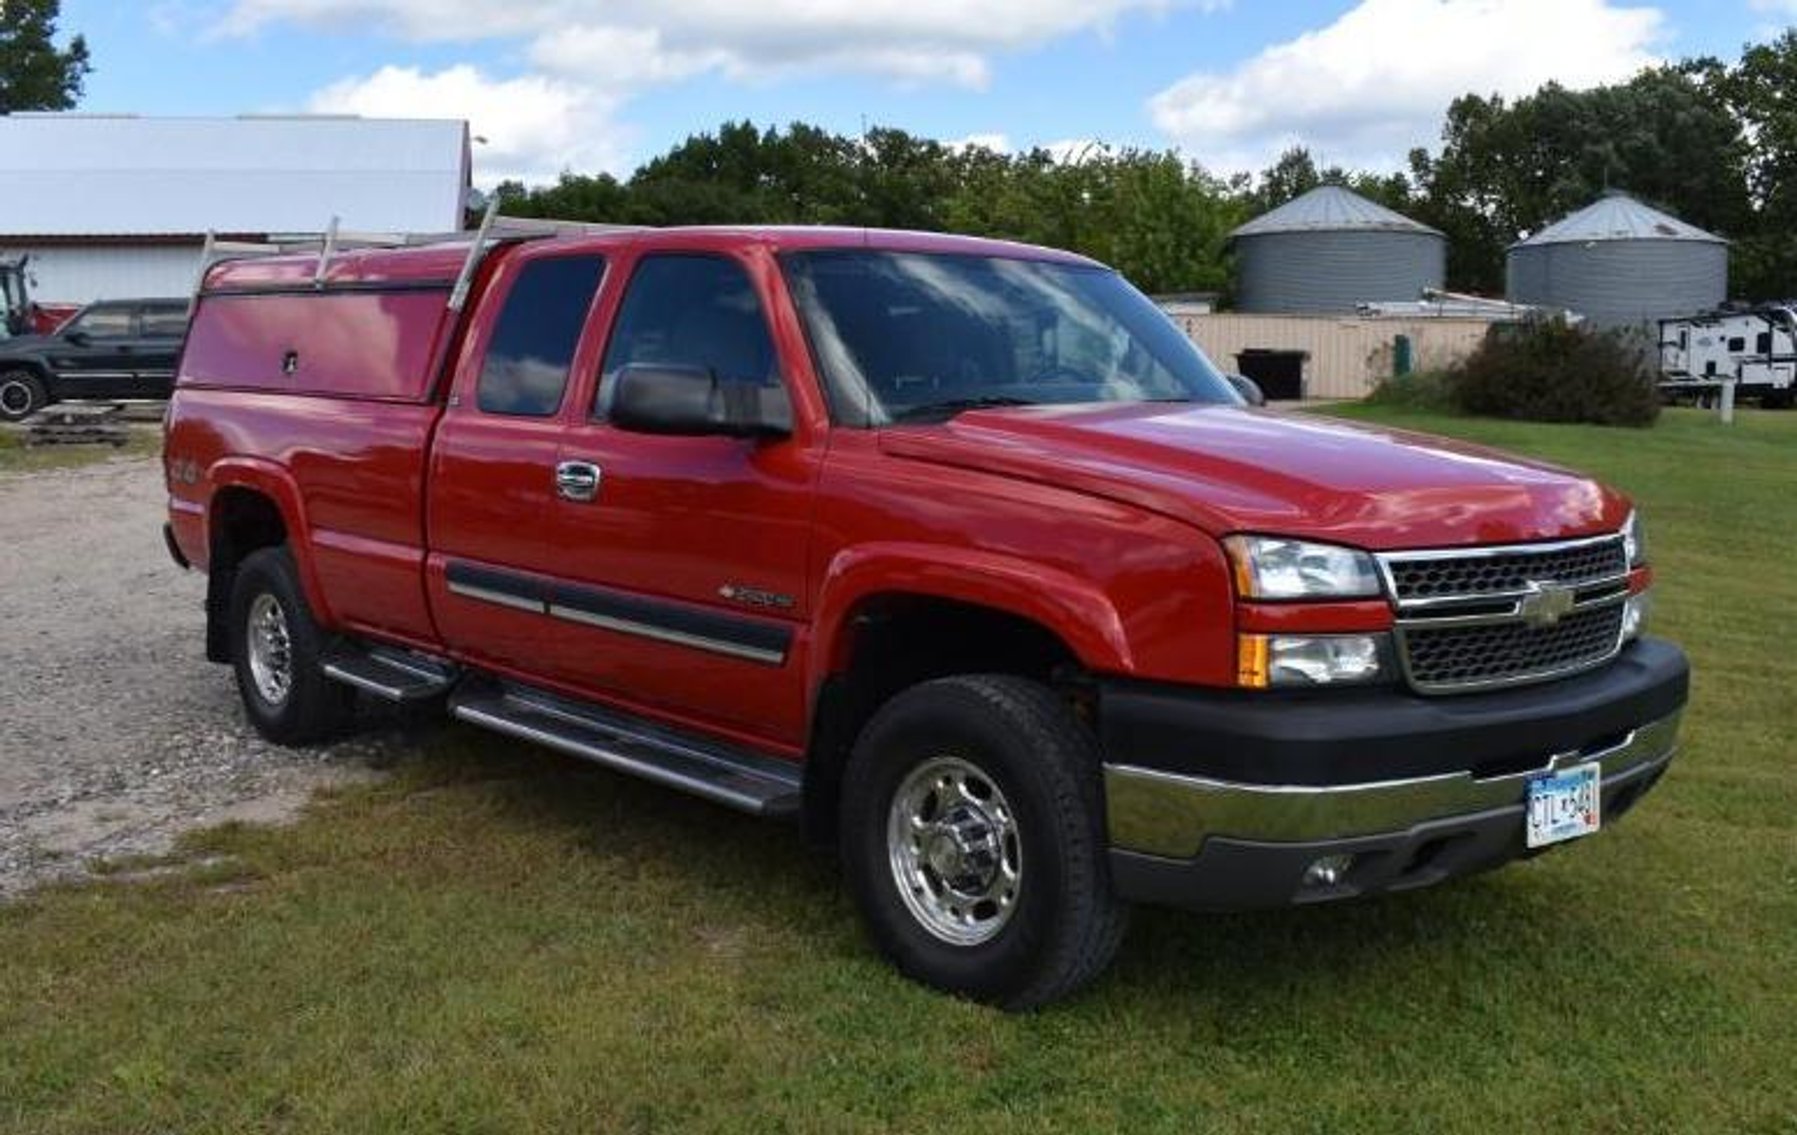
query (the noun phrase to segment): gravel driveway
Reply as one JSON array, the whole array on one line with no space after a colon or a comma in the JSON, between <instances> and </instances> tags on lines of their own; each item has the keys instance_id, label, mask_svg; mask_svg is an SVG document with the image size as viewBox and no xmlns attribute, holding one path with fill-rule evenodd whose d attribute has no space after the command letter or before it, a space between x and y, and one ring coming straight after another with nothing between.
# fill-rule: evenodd
<instances>
[{"instance_id":1,"label":"gravel driveway","mask_svg":"<svg viewBox=\"0 0 1797 1135\"><path fill-rule=\"evenodd\" d=\"M47 879L80 874L94 857L163 851L182 829L230 820L277 821L290 816L317 786L370 777L396 742L392 735L361 738L322 748L290 751L259 740L242 717L230 671L204 661L203 576L176 568L161 542L164 492L156 458L134 458L47 472L0 474L0 751L0 899Z\"/></svg>"}]
</instances>

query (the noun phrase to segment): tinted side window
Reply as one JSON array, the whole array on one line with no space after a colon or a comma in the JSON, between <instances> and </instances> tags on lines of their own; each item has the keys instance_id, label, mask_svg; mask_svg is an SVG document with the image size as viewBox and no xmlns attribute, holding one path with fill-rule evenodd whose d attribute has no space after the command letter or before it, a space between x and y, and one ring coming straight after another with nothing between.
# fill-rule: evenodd
<instances>
[{"instance_id":1,"label":"tinted side window","mask_svg":"<svg viewBox=\"0 0 1797 1135\"><path fill-rule=\"evenodd\" d=\"M1744 337L1731 337L1727 340L1726 349L1731 352L1740 352L1745 350L1745 345L1746 341Z\"/></svg>"},{"instance_id":2,"label":"tinted side window","mask_svg":"<svg viewBox=\"0 0 1797 1135\"><path fill-rule=\"evenodd\" d=\"M1766 354L1770 353L1772 349L1772 337L1770 332L1760 332L1756 337L1756 345L1755 349L1757 353Z\"/></svg>"},{"instance_id":3,"label":"tinted side window","mask_svg":"<svg viewBox=\"0 0 1797 1135\"><path fill-rule=\"evenodd\" d=\"M512 285L487 348L477 386L477 405L484 412L545 417L554 414L561 402L572 358L603 270L603 258L595 255L539 259L525 266Z\"/></svg>"},{"instance_id":4,"label":"tinted side window","mask_svg":"<svg viewBox=\"0 0 1797 1135\"><path fill-rule=\"evenodd\" d=\"M140 314L140 334L145 337L162 338L179 338L185 334L187 325L187 313L185 307L175 308L144 308Z\"/></svg>"},{"instance_id":5,"label":"tinted side window","mask_svg":"<svg viewBox=\"0 0 1797 1135\"><path fill-rule=\"evenodd\" d=\"M601 365L604 378L599 404L602 408L616 374L625 365L640 363L709 367L721 381L746 383L768 388L779 388L775 349L756 293L743 266L727 258L697 255L660 255L643 258L633 273Z\"/></svg>"},{"instance_id":6,"label":"tinted side window","mask_svg":"<svg viewBox=\"0 0 1797 1135\"><path fill-rule=\"evenodd\" d=\"M80 331L96 338L123 338L131 335L132 311L126 307L94 308L85 312L71 325L70 329Z\"/></svg>"}]
</instances>

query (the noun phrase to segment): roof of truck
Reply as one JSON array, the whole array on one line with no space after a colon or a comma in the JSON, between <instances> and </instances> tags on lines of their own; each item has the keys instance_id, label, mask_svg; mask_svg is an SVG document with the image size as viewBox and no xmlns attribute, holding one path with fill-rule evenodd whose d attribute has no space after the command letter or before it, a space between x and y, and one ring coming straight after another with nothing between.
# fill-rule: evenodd
<instances>
[{"instance_id":1,"label":"roof of truck","mask_svg":"<svg viewBox=\"0 0 1797 1135\"><path fill-rule=\"evenodd\" d=\"M815 226L692 226L617 230L605 233L545 237L523 242L534 247L551 246L563 251L600 250L648 244L658 248L694 251L763 246L782 251L865 248L887 251L991 256L1093 266L1098 263L1075 253L1014 242L946 234L881 229ZM325 285L447 284L456 278L468 254L468 242L460 240L419 246L339 249L333 253L322 280ZM207 291L257 290L314 284L319 252L308 251L227 261L214 266L206 276Z\"/></svg>"}]
</instances>

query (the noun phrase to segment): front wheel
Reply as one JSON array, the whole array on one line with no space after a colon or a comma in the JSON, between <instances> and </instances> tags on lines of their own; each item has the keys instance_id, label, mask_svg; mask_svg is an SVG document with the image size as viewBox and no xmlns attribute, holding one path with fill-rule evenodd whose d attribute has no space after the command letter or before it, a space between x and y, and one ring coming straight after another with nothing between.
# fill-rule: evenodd
<instances>
[{"instance_id":1,"label":"front wheel","mask_svg":"<svg viewBox=\"0 0 1797 1135\"><path fill-rule=\"evenodd\" d=\"M1094 743L1068 707L1045 686L1010 675L969 675L927 682L901 693L880 710L864 730L849 761L843 797L842 856L858 906L877 946L903 973L934 987L1016 1010L1034 1008L1070 995L1098 976L1114 956L1126 927L1127 909L1112 894L1105 854L1099 763Z\"/></svg>"},{"instance_id":2,"label":"front wheel","mask_svg":"<svg viewBox=\"0 0 1797 1135\"><path fill-rule=\"evenodd\" d=\"M0 373L0 420L12 422L20 421L34 413L45 405L48 399L46 389L41 379L29 370L15 369Z\"/></svg>"},{"instance_id":3,"label":"front wheel","mask_svg":"<svg viewBox=\"0 0 1797 1135\"><path fill-rule=\"evenodd\" d=\"M250 721L265 738L287 744L304 744L329 739L347 726L353 714L353 691L325 676L321 669L326 637L306 603L290 553L284 546L254 551L238 566L233 584L230 610L234 668L239 691Z\"/></svg>"}]
</instances>

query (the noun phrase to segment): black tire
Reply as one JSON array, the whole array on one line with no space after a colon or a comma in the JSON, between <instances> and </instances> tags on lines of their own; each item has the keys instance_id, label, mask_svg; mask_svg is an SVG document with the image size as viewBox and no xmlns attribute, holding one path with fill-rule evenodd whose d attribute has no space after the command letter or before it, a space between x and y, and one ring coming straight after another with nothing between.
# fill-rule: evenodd
<instances>
[{"instance_id":1,"label":"black tire","mask_svg":"<svg viewBox=\"0 0 1797 1135\"><path fill-rule=\"evenodd\" d=\"M290 553L284 546L259 549L240 562L233 582L230 606L231 654L239 692L251 723L263 737L283 744L299 745L324 741L341 733L353 718L354 691L322 674L321 663L328 639L306 603ZM284 696L275 696L255 670L252 619L263 619L272 603L285 630L286 656L285 670L287 677Z\"/></svg>"},{"instance_id":2,"label":"black tire","mask_svg":"<svg viewBox=\"0 0 1797 1135\"><path fill-rule=\"evenodd\" d=\"M45 386L41 378L31 371L23 369L12 369L0 373L0 420L15 422L23 420L47 404L48 398Z\"/></svg>"},{"instance_id":3,"label":"black tire","mask_svg":"<svg viewBox=\"0 0 1797 1135\"><path fill-rule=\"evenodd\" d=\"M1126 930L1128 909L1113 894L1107 865L1100 763L1094 741L1064 702L1039 683L1007 675L968 675L929 681L898 694L875 714L854 746L844 779L841 838L844 867L855 899L875 945L902 973L933 987L1013 1010L1028 1010L1067 997L1097 977L1113 958ZM911 876L914 899L903 895L889 830L901 790L946 760L973 767L988 780L1015 821L1006 842L1020 856L1014 903L986 940L964 944L946 940L912 906L952 894L930 868ZM991 923L1000 904L982 902Z\"/></svg>"}]
</instances>

